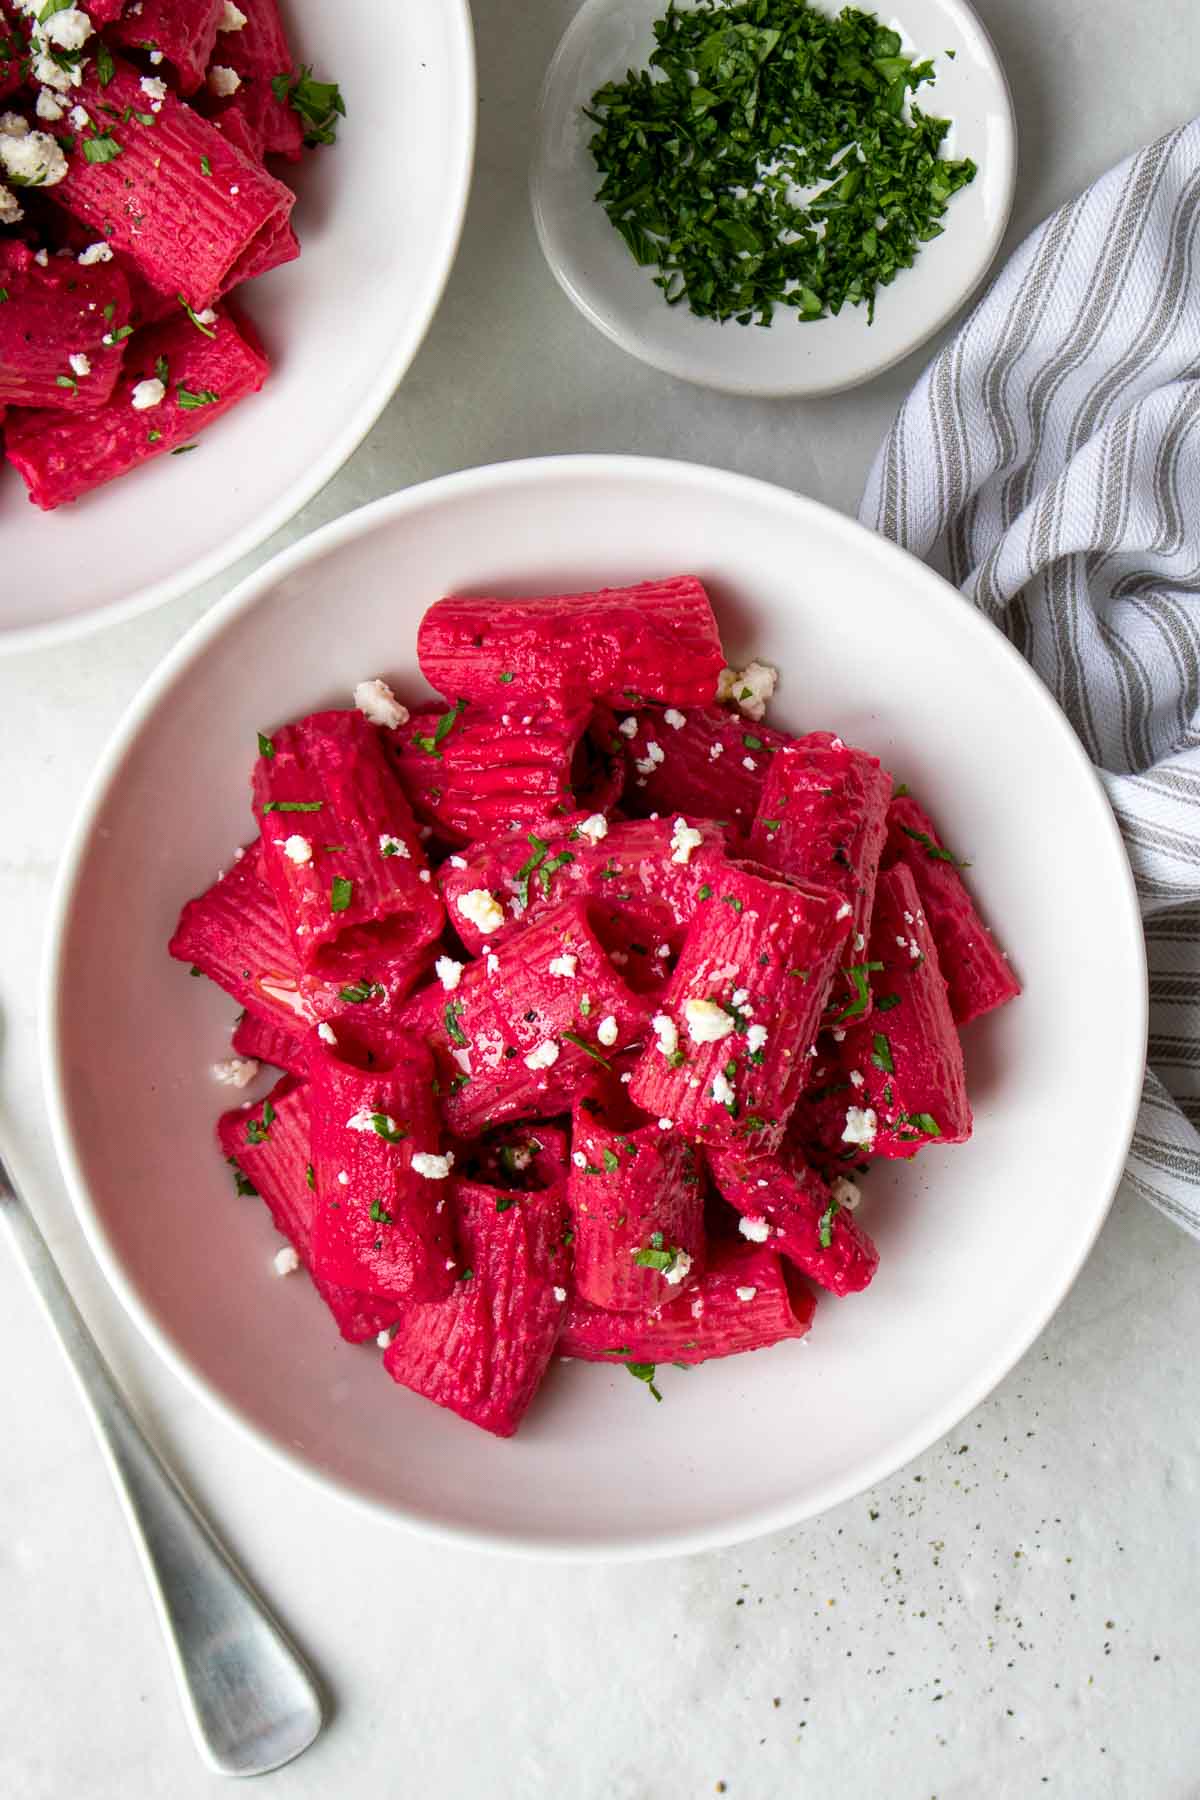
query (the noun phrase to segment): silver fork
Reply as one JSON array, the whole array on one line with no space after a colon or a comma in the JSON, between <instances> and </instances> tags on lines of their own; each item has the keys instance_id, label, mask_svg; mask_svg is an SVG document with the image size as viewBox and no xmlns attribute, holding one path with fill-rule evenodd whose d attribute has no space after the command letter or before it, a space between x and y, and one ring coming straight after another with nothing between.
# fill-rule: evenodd
<instances>
[{"instance_id":1,"label":"silver fork","mask_svg":"<svg viewBox=\"0 0 1200 1800\"><path fill-rule=\"evenodd\" d=\"M312 1676L150 1445L130 1411L74 1303L33 1216L0 1157L0 1217L70 1365L115 1484L156 1605L187 1719L201 1756L219 1774L240 1777L267 1773L298 1757L316 1738L323 1723L322 1701Z\"/></svg>"}]
</instances>

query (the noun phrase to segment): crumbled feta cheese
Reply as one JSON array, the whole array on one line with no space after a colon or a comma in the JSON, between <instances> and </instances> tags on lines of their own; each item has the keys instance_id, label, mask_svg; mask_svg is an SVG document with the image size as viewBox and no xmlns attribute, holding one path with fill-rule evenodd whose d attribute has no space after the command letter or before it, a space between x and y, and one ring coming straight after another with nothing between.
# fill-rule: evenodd
<instances>
[{"instance_id":1,"label":"crumbled feta cheese","mask_svg":"<svg viewBox=\"0 0 1200 1800\"><path fill-rule=\"evenodd\" d=\"M695 1043L708 1043L719 1042L733 1032L735 1025L733 1017L715 1002L702 998L693 998L685 1001L684 1012L689 1036Z\"/></svg>"},{"instance_id":2,"label":"crumbled feta cheese","mask_svg":"<svg viewBox=\"0 0 1200 1800\"><path fill-rule=\"evenodd\" d=\"M768 1035L767 1028L761 1024L751 1024L748 1029L746 1035L746 1043L747 1049L752 1055L762 1050L766 1044Z\"/></svg>"},{"instance_id":3,"label":"crumbled feta cheese","mask_svg":"<svg viewBox=\"0 0 1200 1800\"><path fill-rule=\"evenodd\" d=\"M364 1133L376 1131L378 1122L381 1137L385 1132L395 1135L399 1134L395 1120L390 1116L373 1109L361 1108L346 1121L346 1128Z\"/></svg>"},{"instance_id":4,"label":"crumbled feta cheese","mask_svg":"<svg viewBox=\"0 0 1200 1800\"><path fill-rule=\"evenodd\" d=\"M391 834L382 833L378 840L380 852L384 857L398 856L404 859L411 859L411 854L407 845L399 838Z\"/></svg>"},{"instance_id":5,"label":"crumbled feta cheese","mask_svg":"<svg viewBox=\"0 0 1200 1800\"><path fill-rule=\"evenodd\" d=\"M214 64L208 69L207 80L210 91L218 97L230 97L241 87L241 79L236 71L225 65Z\"/></svg>"},{"instance_id":6,"label":"crumbled feta cheese","mask_svg":"<svg viewBox=\"0 0 1200 1800\"><path fill-rule=\"evenodd\" d=\"M466 859L459 855L455 854L450 856L448 859L449 866L461 870L467 867Z\"/></svg>"},{"instance_id":7,"label":"crumbled feta cheese","mask_svg":"<svg viewBox=\"0 0 1200 1800\"><path fill-rule=\"evenodd\" d=\"M494 952L488 952L485 956L485 967L488 974L493 975L499 971L500 965L500 959Z\"/></svg>"},{"instance_id":8,"label":"crumbled feta cheese","mask_svg":"<svg viewBox=\"0 0 1200 1800\"><path fill-rule=\"evenodd\" d=\"M560 1052L559 1045L549 1038L524 1057L525 1066L533 1071L547 1069L557 1062Z\"/></svg>"},{"instance_id":9,"label":"crumbled feta cheese","mask_svg":"<svg viewBox=\"0 0 1200 1800\"><path fill-rule=\"evenodd\" d=\"M690 1271L693 1259L690 1254L681 1249L675 1249L673 1261L670 1266L662 1271L663 1279L670 1285L674 1286L682 1283Z\"/></svg>"},{"instance_id":10,"label":"crumbled feta cheese","mask_svg":"<svg viewBox=\"0 0 1200 1800\"><path fill-rule=\"evenodd\" d=\"M838 922L850 916L853 910L849 902L843 901L835 917Z\"/></svg>"},{"instance_id":11,"label":"crumbled feta cheese","mask_svg":"<svg viewBox=\"0 0 1200 1800\"><path fill-rule=\"evenodd\" d=\"M86 109L80 104L76 104L69 110L68 121L74 131L83 132L89 129L92 123L91 118Z\"/></svg>"},{"instance_id":12,"label":"crumbled feta cheese","mask_svg":"<svg viewBox=\"0 0 1200 1800\"><path fill-rule=\"evenodd\" d=\"M218 31L224 33L241 31L247 23L247 15L231 0L223 0L222 12L218 24Z\"/></svg>"},{"instance_id":13,"label":"crumbled feta cheese","mask_svg":"<svg viewBox=\"0 0 1200 1800\"><path fill-rule=\"evenodd\" d=\"M168 92L167 84L159 77L141 77L139 85L142 91L150 101L152 114L160 111Z\"/></svg>"},{"instance_id":14,"label":"crumbled feta cheese","mask_svg":"<svg viewBox=\"0 0 1200 1800\"><path fill-rule=\"evenodd\" d=\"M389 685L379 677L358 682L353 691L354 704L370 723L389 729L396 729L407 723L410 717L408 709L398 701Z\"/></svg>"},{"instance_id":15,"label":"crumbled feta cheese","mask_svg":"<svg viewBox=\"0 0 1200 1800\"><path fill-rule=\"evenodd\" d=\"M856 1088L861 1088L864 1084L864 1076L859 1070L851 1070L849 1073L849 1079L852 1086Z\"/></svg>"},{"instance_id":16,"label":"crumbled feta cheese","mask_svg":"<svg viewBox=\"0 0 1200 1800\"><path fill-rule=\"evenodd\" d=\"M82 72L78 66L66 67L58 63L50 52L43 47L34 54L30 73L33 81L58 93L67 94L73 86L79 86L82 80Z\"/></svg>"},{"instance_id":17,"label":"crumbled feta cheese","mask_svg":"<svg viewBox=\"0 0 1200 1800\"><path fill-rule=\"evenodd\" d=\"M325 1043L331 1046L337 1046L337 1037L332 1027L327 1021L321 1021L317 1027L317 1036Z\"/></svg>"},{"instance_id":18,"label":"crumbled feta cheese","mask_svg":"<svg viewBox=\"0 0 1200 1800\"><path fill-rule=\"evenodd\" d=\"M107 242L101 241L88 246L77 255L77 262L82 266L88 266L111 261L113 257L113 252L111 247Z\"/></svg>"},{"instance_id":19,"label":"crumbled feta cheese","mask_svg":"<svg viewBox=\"0 0 1200 1800\"><path fill-rule=\"evenodd\" d=\"M285 1276L296 1271L300 1265L298 1254L294 1247L289 1244L282 1247L277 1251L273 1259L274 1272L279 1276Z\"/></svg>"},{"instance_id":20,"label":"crumbled feta cheese","mask_svg":"<svg viewBox=\"0 0 1200 1800\"><path fill-rule=\"evenodd\" d=\"M398 1325L392 1325L381 1330L376 1337L376 1343L381 1350L388 1350L398 1331Z\"/></svg>"},{"instance_id":21,"label":"crumbled feta cheese","mask_svg":"<svg viewBox=\"0 0 1200 1800\"><path fill-rule=\"evenodd\" d=\"M338 1184L345 1187L350 1185L350 1178L348 1172L344 1170L338 1173L337 1178Z\"/></svg>"},{"instance_id":22,"label":"crumbled feta cheese","mask_svg":"<svg viewBox=\"0 0 1200 1800\"><path fill-rule=\"evenodd\" d=\"M670 957L671 953L671 947L669 943L665 943L656 947L654 954L657 958L666 959Z\"/></svg>"},{"instance_id":23,"label":"crumbled feta cheese","mask_svg":"<svg viewBox=\"0 0 1200 1800\"><path fill-rule=\"evenodd\" d=\"M575 1166L583 1169L586 1165L587 1159L585 1153L579 1150L572 1152L572 1160Z\"/></svg>"},{"instance_id":24,"label":"crumbled feta cheese","mask_svg":"<svg viewBox=\"0 0 1200 1800\"><path fill-rule=\"evenodd\" d=\"M286 857L296 865L301 866L310 863L314 857L311 842L301 834L292 834L283 843L283 851Z\"/></svg>"},{"instance_id":25,"label":"crumbled feta cheese","mask_svg":"<svg viewBox=\"0 0 1200 1800\"><path fill-rule=\"evenodd\" d=\"M217 320L216 311L211 307L207 307L195 312L195 323L204 326L214 326Z\"/></svg>"},{"instance_id":26,"label":"crumbled feta cheese","mask_svg":"<svg viewBox=\"0 0 1200 1800\"><path fill-rule=\"evenodd\" d=\"M703 844L703 834L695 828L688 825L682 815L675 820L671 841L672 863L686 865L690 860L693 851Z\"/></svg>"},{"instance_id":27,"label":"crumbled feta cheese","mask_svg":"<svg viewBox=\"0 0 1200 1800\"><path fill-rule=\"evenodd\" d=\"M46 19L39 13L40 32L46 40L60 50L71 51L80 50L93 34L92 23L86 12L77 7L71 6Z\"/></svg>"},{"instance_id":28,"label":"crumbled feta cheese","mask_svg":"<svg viewBox=\"0 0 1200 1800\"><path fill-rule=\"evenodd\" d=\"M658 1013L652 1018L651 1024L656 1036L657 1047L664 1056L672 1056L678 1048L678 1031L674 1020L664 1013Z\"/></svg>"},{"instance_id":29,"label":"crumbled feta cheese","mask_svg":"<svg viewBox=\"0 0 1200 1800\"><path fill-rule=\"evenodd\" d=\"M48 251L43 248L38 250L34 256L34 260L40 267L44 268L48 266L49 258Z\"/></svg>"},{"instance_id":30,"label":"crumbled feta cheese","mask_svg":"<svg viewBox=\"0 0 1200 1800\"><path fill-rule=\"evenodd\" d=\"M728 1107L733 1106L735 1099L735 1094L730 1082L723 1072L718 1072L713 1079L711 1090L711 1094L714 1101L721 1106Z\"/></svg>"},{"instance_id":31,"label":"crumbled feta cheese","mask_svg":"<svg viewBox=\"0 0 1200 1800\"><path fill-rule=\"evenodd\" d=\"M861 953L865 948L865 939L862 932L856 932L853 940L855 953Z\"/></svg>"},{"instance_id":32,"label":"crumbled feta cheese","mask_svg":"<svg viewBox=\"0 0 1200 1800\"><path fill-rule=\"evenodd\" d=\"M595 844L605 838L608 834L609 826L607 818L602 813L595 813L580 823L578 829L580 834L589 838Z\"/></svg>"},{"instance_id":33,"label":"crumbled feta cheese","mask_svg":"<svg viewBox=\"0 0 1200 1800\"><path fill-rule=\"evenodd\" d=\"M148 59L152 65L156 66L161 65L164 59L164 53L160 50L153 50L149 52Z\"/></svg>"},{"instance_id":34,"label":"crumbled feta cheese","mask_svg":"<svg viewBox=\"0 0 1200 1800\"><path fill-rule=\"evenodd\" d=\"M41 87L38 92L35 110L38 118L48 122L56 122L63 117L64 108L62 103L51 89Z\"/></svg>"},{"instance_id":35,"label":"crumbled feta cheese","mask_svg":"<svg viewBox=\"0 0 1200 1800\"><path fill-rule=\"evenodd\" d=\"M619 1033L618 1022L614 1016L608 1015L599 1022L596 1029L596 1035L599 1042L606 1047L611 1047L616 1043Z\"/></svg>"},{"instance_id":36,"label":"crumbled feta cheese","mask_svg":"<svg viewBox=\"0 0 1200 1800\"><path fill-rule=\"evenodd\" d=\"M739 1220L739 1233L751 1242L760 1243L766 1242L770 1234L770 1227L766 1217L742 1216Z\"/></svg>"},{"instance_id":37,"label":"crumbled feta cheese","mask_svg":"<svg viewBox=\"0 0 1200 1800\"><path fill-rule=\"evenodd\" d=\"M0 183L0 224L11 224L19 222L24 216L23 208L11 190Z\"/></svg>"},{"instance_id":38,"label":"crumbled feta cheese","mask_svg":"<svg viewBox=\"0 0 1200 1800\"><path fill-rule=\"evenodd\" d=\"M556 1302L561 1305L565 1303L567 1299L567 1290L560 1286L553 1287L553 1296ZM571 1360L565 1358L561 1360Z\"/></svg>"},{"instance_id":39,"label":"crumbled feta cheese","mask_svg":"<svg viewBox=\"0 0 1200 1800\"><path fill-rule=\"evenodd\" d=\"M686 716L676 708L670 707L663 713L664 721L671 729L680 730L686 725Z\"/></svg>"},{"instance_id":40,"label":"crumbled feta cheese","mask_svg":"<svg viewBox=\"0 0 1200 1800\"><path fill-rule=\"evenodd\" d=\"M638 726L637 718L633 716L628 716L619 723L618 730L624 736L631 739L637 734Z\"/></svg>"},{"instance_id":41,"label":"crumbled feta cheese","mask_svg":"<svg viewBox=\"0 0 1200 1800\"><path fill-rule=\"evenodd\" d=\"M742 765L747 771L754 772L758 766L755 759L751 756L747 755L742 760Z\"/></svg>"},{"instance_id":42,"label":"crumbled feta cheese","mask_svg":"<svg viewBox=\"0 0 1200 1800\"><path fill-rule=\"evenodd\" d=\"M553 975L565 978L572 978L577 974L578 960L576 956L569 954L564 954L552 958L548 965L548 972Z\"/></svg>"},{"instance_id":43,"label":"crumbled feta cheese","mask_svg":"<svg viewBox=\"0 0 1200 1800\"><path fill-rule=\"evenodd\" d=\"M55 186L65 178L68 170L67 159L56 139L46 132L31 131L27 128L19 135L6 130L0 136L0 167L12 186L45 187Z\"/></svg>"},{"instance_id":44,"label":"crumbled feta cheese","mask_svg":"<svg viewBox=\"0 0 1200 1800\"><path fill-rule=\"evenodd\" d=\"M432 879L431 871L427 868L418 871L418 879L424 883L430 883Z\"/></svg>"},{"instance_id":45,"label":"crumbled feta cheese","mask_svg":"<svg viewBox=\"0 0 1200 1800\"><path fill-rule=\"evenodd\" d=\"M658 1121L658 1128L663 1131L670 1131L673 1127L673 1122L670 1118L664 1117L660 1117Z\"/></svg>"},{"instance_id":46,"label":"crumbled feta cheese","mask_svg":"<svg viewBox=\"0 0 1200 1800\"><path fill-rule=\"evenodd\" d=\"M131 394L131 404L134 410L141 411L149 410L160 405L165 397L166 389L163 381L155 377L139 381L133 388Z\"/></svg>"},{"instance_id":47,"label":"crumbled feta cheese","mask_svg":"<svg viewBox=\"0 0 1200 1800\"><path fill-rule=\"evenodd\" d=\"M211 1073L219 1083L241 1089L246 1087L256 1079L260 1071L260 1063L253 1059L230 1058L213 1064Z\"/></svg>"},{"instance_id":48,"label":"crumbled feta cheese","mask_svg":"<svg viewBox=\"0 0 1200 1800\"><path fill-rule=\"evenodd\" d=\"M464 964L448 956L440 956L435 963L435 972L444 990L450 993L458 988L462 975Z\"/></svg>"},{"instance_id":49,"label":"crumbled feta cheese","mask_svg":"<svg viewBox=\"0 0 1200 1800\"><path fill-rule=\"evenodd\" d=\"M842 1142L859 1145L867 1149L873 1147L878 1127L877 1115L873 1109L863 1109L852 1106L847 1109L845 1125L842 1134Z\"/></svg>"},{"instance_id":50,"label":"crumbled feta cheese","mask_svg":"<svg viewBox=\"0 0 1200 1800\"><path fill-rule=\"evenodd\" d=\"M715 742L710 746L709 753L709 758L714 761L720 758L724 752L724 745L719 742Z\"/></svg>"},{"instance_id":51,"label":"crumbled feta cheese","mask_svg":"<svg viewBox=\"0 0 1200 1800\"><path fill-rule=\"evenodd\" d=\"M861 1200L861 1190L854 1182L843 1176L837 1176L830 1185L831 1198L839 1207L852 1211L858 1206Z\"/></svg>"},{"instance_id":52,"label":"crumbled feta cheese","mask_svg":"<svg viewBox=\"0 0 1200 1800\"><path fill-rule=\"evenodd\" d=\"M746 1303L753 1301L757 1293L757 1286L746 1285L748 1286L738 1286L735 1290L736 1295L739 1300Z\"/></svg>"},{"instance_id":53,"label":"crumbled feta cheese","mask_svg":"<svg viewBox=\"0 0 1200 1800\"><path fill-rule=\"evenodd\" d=\"M476 888L457 897L456 904L460 913L483 935L489 935L502 927L505 921L503 908L490 891L483 888Z\"/></svg>"},{"instance_id":54,"label":"crumbled feta cheese","mask_svg":"<svg viewBox=\"0 0 1200 1800\"><path fill-rule=\"evenodd\" d=\"M89 357L83 353L74 353L69 356L68 361L73 374L81 379L91 374L91 365Z\"/></svg>"},{"instance_id":55,"label":"crumbled feta cheese","mask_svg":"<svg viewBox=\"0 0 1200 1800\"><path fill-rule=\"evenodd\" d=\"M454 1153L449 1151L442 1155L422 1152L417 1152L412 1155L411 1168L414 1173L428 1180L444 1180L448 1178L454 1163Z\"/></svg>"},{"instance_id":56,"label":"crumbled feta cheese","mask_svg":"<svg viewBox=\"0 0 1200 1800\"><path fill-rule=\"evenodd\" d=\"M663 763L665 754L658 742L652 740L647 743L645 756L635 760L635 767L638 773L643 776L649 776L653 771L655 767Z\"/></svg>"},{"instance_id":57,"label":"crumbled feta cheese","mask_svg":"<svg viewBox=\"0 0 1200 1800\"><path fill-rule=\"evenodd\" d=\"M734 701L745 716L756 721L762 721L767 704L774 694L778 680L778 672L772 666L753 661L741 671L723 669L718 679L716 698L720 702Z\"/></svg>"},{"instance_id":58,"label":"crumbled feta cheese","mask_svg":"<svg viewBox=\"0 0 1200 1800\"><path fill-rule=\"evenodd\" d=\"M743 987L734 990L731 996L731 1005L737 1010L747 1009L749 998L749 990Z\"/></svg>"}]
</instances>

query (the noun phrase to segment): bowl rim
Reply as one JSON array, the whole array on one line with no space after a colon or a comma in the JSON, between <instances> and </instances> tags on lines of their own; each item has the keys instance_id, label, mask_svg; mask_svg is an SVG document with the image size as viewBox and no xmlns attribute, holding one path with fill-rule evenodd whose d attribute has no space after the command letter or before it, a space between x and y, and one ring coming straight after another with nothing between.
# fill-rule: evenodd
<instances>
[{"instance_id":1,"label":"bowl rim","mask_svg":"<svg viewBox=\"0 0 1200 1800\"><path fill-rule=\"evenodd\" d=\"M145 614L203 585L261 546L319 493L352 455L386 408L429 332L457 259L472 185L477 140L478 90L474 32L469 0L442 0L455 40L454 49L464 83L465 130L452 169L452 203L446 210L436 254L425 259L425 267L436 272L410 324L381 364L367 394L311 467L253 522L179 570L108 605L39 624L0 631L0 658L50 648Z\"/></svg>"},{"instance_id":2,"label":"bowl rim","mask_svg":"<svg viewBox=\"0 0 1200 1800\"><path fill-rule=\"evenodd\" d=\"M988 56L1004 110L1004 130L997 144L989 146L989 155L999 166L1004 198L991 227L981 236L979 252L966 279L951 286L939 306L897 349L861 372L841 378L825 379L818 372L799 378L735 379L706 368L683 352L660 350L639 342L620 311L600 305L591 288L574 281L558 252L557 241L546 219L539 178L549 98L558 72L577 30L585 30L582 17L588 3L602 4L604 0L585 0L567 24L553 52L540 88L537 117L527 179L530 207L540 248L553 278L581 315L610 342L645 366L708 391L761 399L823 399L852 391L890 371L932 339L978 293L991 272L1012 218L1019 162L1019 133L1011 84L993 36L969 0L935 0L965 33L975 33Z\"/></svg>"},{"instance_id":3,"label":"bowl rim","mask_svg":"<svg viewBox=\"0 0 1200 1800\"><path fill-rule=\"evenodd\" d=\"M631 455L584 454L500 462L446 475L375 500L325 525L263 564L192 625L140 688L112 733L88 781L66 840L49 906L40 991L40 1063L54 1147L77 1222L111 1289L141 1334L188 1390L258 1447L334 1499L447 1546L557 1562L633 1562L722 1548L796 1525L819 1515L901 1470L985 1399L1034 1343L1073 1286L1115 1199L1140 1103L1149 999L1145 943L1133 874L1102 782L1060 707L1015 646L946 580L898 545L821 502L753 477L693 463ZM451 1524L432 1519L425 1511L370 1496L322 1468L271 1433L221 1393L185 1356L128 1277L87 1188L74 1137L60 1027L61 967L87 853L130 749L169 688L231 624L299 569L399 518L488 491L610 477L669 480L695 492L740 493L788 510L801 530L815 516L847 541L893 567L919 565L933 605L961 605L969 629L1019 668L1033 705L1040 708L1096 801L1097 826L1115 852L1128 944L1129 997L1137 1029L1132 1031L1123 1105L1111 1111L1108 1168L1067 1271L1036 1310L937 1409L894 1446L821 1483L812 1500L766 1504L713 1524L621 1537L546 1538L514 1529Z\"/></svg>"}]
</instances>

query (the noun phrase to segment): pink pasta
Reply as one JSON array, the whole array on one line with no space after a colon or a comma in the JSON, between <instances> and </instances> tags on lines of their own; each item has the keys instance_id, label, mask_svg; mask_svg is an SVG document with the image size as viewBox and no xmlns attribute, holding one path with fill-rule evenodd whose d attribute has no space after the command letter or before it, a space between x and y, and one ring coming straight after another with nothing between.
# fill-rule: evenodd
<instances>
[{"instance_id":1,"label":"pink pasta","mask_svg":"<svg viewBox=\"0 0 1200 1800\"><path fill-rule=\"evenodd\" d=\"M363 956L383 956L398 968L422 960L425 949L441 933L443 914L404 793L385 760L378 736L358 712L317 713L266 738L254 772L254 803L262 830L263 866L291 932L302 966L328 976L353 977Z\"/></svg>"},{"instance_id":2,"label":"pink pasta","mask_svg":"<svg viewBox=\"0 0 1200 1800\"><path fill-rule=\"evenodd\" d=\"M130 289L123 272L113 264L81 267L73 256L49 259L43 267L25 244L9 241L0 243L0 290L6 298L0 305L0 405L27 408L49 408L74 413L98 408L109 398L120 374L124 352L123 336L130 319Z\"/></svg>"},{"instance_id":3,"label":"pink pasta","mask_svg":"<svg viewBox=\"0 0 1200 1800\"><path fill-rule=\"evenodd\" d=\"M26 481L32 503L48 512L149 461L189 445L242 399L262 388L269 366L265 355L249 330L224 313L203 333L182 316L139 333L126 344L123 371L107 403L86 411L36 411L17 413L9 420L6 435L6 457Z\"/></svg>"},{"instance_id":4,"label":"pink pasta","mask_svg":"<svg viewBox=\"0 0 1200 1800\"><path fill-rule=\"evenodd\" d=\"M218 24L222 16L223 0L142 0L136 10L128 9L112 23L109 34L111 41L128 49L144 50L169 63L181 94L189 95L202 85L217 39Z\"/></svg>"},{"instance_id":5,"label":"pink pasta","mask_svg":"<svg viewBox=\"0 0 1200 1800\"><path fill-rule=\"evenodd\" d=\"M424 669L447 699L415 706L397 729L387 689L369 680L355 690L364 712L317 712L260 736L252 793L262 839L183 913L170 950L242 1002L223 1079L245 1081L261 1066L286 1070L269 1103L226 1113L219 1131L241 1193L255 1183L348 1337L379 1336L387 1373L400 1385L501 1438L515 1433L556 1358L622 1364L659 1401L658 1364L695 1365L805 1337L820 1290L842 1299L869 1287L881 1259L867 1228L872 1163L967 1139L973 1126L957 1024L1015 991L940 840L871 754L819 729L795 737L714 704L723 654L700 582L689 579L536 601L441 600L427 614L418 640ZM243 114L223 108L226 129L249 131Z\"/></svg>"},{"instance_id":6,"label":"pink pasta","mask_svg":"<svg viewBox=\"0 0 1200 1800\"><path fill-rule=\"evenodd\" d=\"M693 1292L686 1293L657 1310L618 1314L591 1306L579 1298L572 1301L558 1345L561 1354L577 1359L647 1366L669 1362L694 1365L804 1337L811 1327L817 1299L773 1250L749 1244L715 1244L709 1267Z\"/></svg>"},{"instance_id":7,"label":"pink pasta","mask_svg":"<svg viewBox=\"0 0 1200 1800\"><path fill-rule=\"evenodd\" d=\"M245 0L238 8L245 21L238 29L219 32L215 60L238 75L238 85L232 95L220 102L218 117L226 129L232 112L242 116L261 156L271 154L296 162L302 154L304 133L299 114L290 101L294 62L276 0Z\"/></svg>"},{"instance_id":8,"label":"pink pasta","mask_svg":"<svg viewBox=\"0 0 1200 1800\"><path fill-rule=\"evenodd\" d=\"M691 1287L702 1276L705 1260L704 1191L697 1151L689 1141L660 1127L629 1104L619 1081L597 1083L576 1099L572 1127L572 1161L567 1191L574 1230L575 1293L592 1305L618 1312L660 1308Z\"/></svg>"},{"instance_id":9,"label":"pink pasta","mask_svg":"<svg viewBox=\"0 0 1200 1800\"><path fill-rule=\"evenodd\" d=\"M551 1188L507 1204L508 1192L475 1183L456 1183L453 1216L465 1263L451 1296L436 1304L405 1309L383 1363L393 1380L502 1438L511 1436L519 1426L548 1368L566 1311L569 1262L561 1188Z\"/></svg>"},{"instance_id":10,"label":"pink pasta","mask_svg":"<svg viewBox=\"0 0 1200 1800\"><path fill-rule=\"evenodd\" d=\"M835 894L819 888L807 889L775 878L747 863L730 863L722 883L706 895L693 920L656 1022L657 1041L643 1051L630 1083L630 1097L647 1112L705 1143L735 1145L759 1155L778 1146L807 1074L807 1049L814 1039L850 925Z\"/></svg>"},{"instance_id":11,"label":"pink pasta","mask_svg":"<svg viewBox=\"0 0 1200 1800\"><path fill-rule=\"evenodd\" d=\"M314 1032L309 1041L309 1085L315 1189L312 1266L325 1279L384 1298L414 1302L436 1300L449 1292L460 1267L455 1259L452 1217L446 1206L451 1159L440 1149L440 1129L432 1093L432 1064L427 1048L412 1038L396 1037L387 1063L374 1054L352 1062L356 1047L343 1038L330 1045Z\"/></svg>"},{"instance_id":12,"label":"pink pasta","mask_svg":"<svg viewBox=\"0 0 1200 1800\"><path fill-rule=\"evenodd\" d=\"M981 918L959 872L960 862L945 846L930 819L910 796L899 796L892 803L887 820L886 866L902 863L911 873L937 949L939 965L948 986L951 1012L960 1026L1001 1006L1020 995L1020 983Z\"/></svg>"},{"instance_id":13,"label":"pink pasta","mask_svg":"<svg viewBox=\"0 0 1200 1800\"><path fill-rule=\"evenodd\" d=\"M598 592L532 599L448 598L427 610L418 635L418 654L423 674L439 691L523 710L539 698L557 698L561 704L600 700L614 706L654 699L673 706L711 702L724 659L709 599L700 580L687 576Z\"/></svg>"},{"instance_id":14,"label":"pink pasta","mask_svg":"<svg viewBox=\"0 0 1200 1800\"><path fill-rule=\"evenodd\" d=\"M400 1305L328 1281L312 1272L312 1231L316 1178L310 1158L310 1127L307 1089L302 1084L286 1077L273 1088L266 1102L229 1111L218 1122L217 1135L222 1154L232 1170L237 1194L263 1199L277 1231L289 1241L347 1342L362 1343L393 1325L400 1315Z\"/></svg>"}]
</instances>

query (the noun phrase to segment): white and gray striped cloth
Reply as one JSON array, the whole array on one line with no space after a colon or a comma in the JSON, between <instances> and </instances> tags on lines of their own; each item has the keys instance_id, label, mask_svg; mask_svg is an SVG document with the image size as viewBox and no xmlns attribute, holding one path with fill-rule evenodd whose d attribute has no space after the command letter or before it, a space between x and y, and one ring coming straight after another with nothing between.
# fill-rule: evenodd
<instances>
[{"instance_id":1,"label":"white and gray striped cloth","mask_svg":"<svg viewBox=\"0 0 1200 1800\"><path fill-rule=\"evenodd\" d=\"M1007 633L1054 693L1101 773L1131 858L1144 915L1150 964L1151 1020L1144 1097L1126 1173L1132 1187L1191 1232L1200 1233L1200 511L1200 119L1142 149L1049 219L1026 240L954 339L936 357L904 404L871 472L860 518L932 563Z\"/></svg>"}]
</instances>

